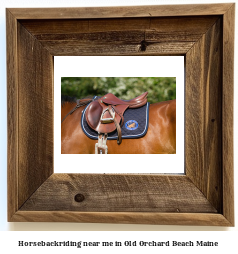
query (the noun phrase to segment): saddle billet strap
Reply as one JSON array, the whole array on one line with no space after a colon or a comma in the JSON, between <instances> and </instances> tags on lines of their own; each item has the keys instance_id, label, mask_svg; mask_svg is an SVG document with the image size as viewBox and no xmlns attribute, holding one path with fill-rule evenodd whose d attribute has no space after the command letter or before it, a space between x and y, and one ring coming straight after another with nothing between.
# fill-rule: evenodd
<instances>
[{"instance_id":1,"label":"saddle billet strap","mask_svg":"<svg viewBox=\"0 0 238 254\"><path fill-rule=\"evenodd\" d=\"M117 143L118 145L121 144L122 140L121 128L120 125L116 119L117 118L113 118L114 123L117 129L118 136ZM108 108L109 112L112 117L113 113L113 109L116 109L111 107L113 106L109 105Z\"/></svg>"},{"instance_id":2,"label":"saddle billet strap","mask_svg":"<svg viewBox=\"0 0 238 254\"><path fill-rule=\"evenodd\" d=\"M66 118L67 116L72 114L74 111L80 107L81 107L90 103L95 100L94 99L94 98L85 99L87 98L83 99L79 99L75 102L77 102L77 105L68 113L66 115L61 122L62 125L62 123Z\"/></svg>"}]
</instances>

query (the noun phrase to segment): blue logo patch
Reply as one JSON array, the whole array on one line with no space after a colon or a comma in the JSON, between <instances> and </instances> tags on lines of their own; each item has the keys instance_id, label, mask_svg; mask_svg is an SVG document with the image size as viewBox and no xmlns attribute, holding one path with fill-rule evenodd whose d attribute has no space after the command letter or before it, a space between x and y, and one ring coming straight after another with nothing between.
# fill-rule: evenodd
<instances>
[{"instance_id":1,"label":"blue logo patch","mask_svg":"<svg viewBox=\"0 0 238 254\"><path fill-rule=\"evenodd\" d=\"M125 125L126 129L130 130L134 130L138 128L138 126L139 126L137 121L133 120L130 120L126 122Z\"/></svg>"}]
</instances>

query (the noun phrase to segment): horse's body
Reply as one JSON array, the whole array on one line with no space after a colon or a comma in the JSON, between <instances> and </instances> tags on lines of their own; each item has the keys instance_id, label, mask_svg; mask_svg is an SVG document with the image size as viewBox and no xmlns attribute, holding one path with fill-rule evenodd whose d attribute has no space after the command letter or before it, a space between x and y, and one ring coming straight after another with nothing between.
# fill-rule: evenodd
<instances>
[{"instance_id":1,"label":"horse's body","mask_svg":"<svg viewBox=\"0 0 238 254\"><path fill-rule=\"evenodd\" d=\"M107 140L108 152L110 154L172 154L176 153L176 100L172 100L153 104L150 104L149 113L149 125L147 133L144 137L136 139L124 139L120 145L117 144L117 140ZM73 114L67 116L61 125L61 154L95 154L95 144L99 141L88 138L84 133L81 127L81 118L82 112L86 106L76 109ZM61 120L76 106L76 103L68 102L64 102L61 108Z\"/></svg>"}]
</instances>

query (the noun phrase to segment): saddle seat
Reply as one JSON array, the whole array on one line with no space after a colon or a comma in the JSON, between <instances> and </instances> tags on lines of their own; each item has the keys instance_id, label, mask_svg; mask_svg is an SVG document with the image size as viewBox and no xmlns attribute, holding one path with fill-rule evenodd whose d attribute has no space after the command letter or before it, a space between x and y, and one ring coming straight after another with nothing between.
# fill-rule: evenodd
<instances>
[{"instance_id":1,"label":"saddle seat","mask_svg":"<svg viewBox=\"0 0 238 254\"><path fill-rule=\"evenodd\" d=\"M147 99L148 92L146 92L141 95L133 99L129 100L122 100L118 98L114 95L111 93L106 94L106 95L100 98L103 102L109 105L128 105L130 109L131 108L137 108L144 105L145 103L145 99L147 103L146 97Z\"/></svg>"},{"instance_id":2,"label":"saddle seat","mask_svg":"<svg viewBox=\"0 0 238 254\"><path fill-rule=\"evenodd\" d=\"M131 100L122 100L118 98L114 95L110 93L107 94L90 103L86 110L85 114L86 120L88 124L93 130L97 131L99 135L104 134L106 135L111 132L115 131L116 128L118 133L118 138L117 142L119 145L122 141L121 136L121 130L120 126L123 126L124 122L124 118L123 115L127 108L137 108L142 106L147 103L147 98L148 92L146 92L141 95Z\"/></svg>"}]
</instances>

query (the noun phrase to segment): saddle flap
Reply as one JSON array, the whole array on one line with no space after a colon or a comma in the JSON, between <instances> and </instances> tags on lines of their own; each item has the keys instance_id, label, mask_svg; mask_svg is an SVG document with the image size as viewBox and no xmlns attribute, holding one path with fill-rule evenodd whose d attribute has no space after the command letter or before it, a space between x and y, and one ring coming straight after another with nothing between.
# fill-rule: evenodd
<instances>
[{"instance_id":1,"label":"saddle flap","mask_svg":"<svg viewBox=\"0 0 238 254\"><path fill-rule=\"evenodd\" d=\"M100 133L109 133L113 132L117 128L114 121L110 123L104 123L100 121L99 121L98 125L95 130ZM120 122L124 113L128 106L129 105L118 105L113 107L116 114L115 113L115 118L117 123L121 123ZM112 117L109 112L110 111L106 111L104 115L103 114L103 118L110 118ZM109 107L103 103L99 101L99 103L103 109L103 111L107 109Z\"/></svg>"},{"instance_id":2,"label":"saddle flap","mask_svg":"<svg viewBox=\"0 0 238 254\"><path fill-rule=\"evenodd\" d=\"M93 101L87 108L86 113L85 111L86 120L88 124L92 129L96 130L97 127L99 122L100 122L100 118L103 111L103 109L99 102L97 101Z\"/></svg>"},{"instance_id":3,"label":"saddle flap","mask_svg":"<svg viewBox=\"0 0 238 254\"><path fill-rule=\"evenodd\" d=\"M87 107L85 114L86 120L89 126L94 130L100 133L110 133L114 131L115 131L116 127L114 122L108 123L103 123L101 120L102 113L105 111L104 115L103 113L103 118L110 118L112 117L109 112L104 110L108 108L108 106L101 102L101 98L100 100L94 101ZM121 117L124 113L128 106L129 105L119 105L114 107L116 113L115 116L116 122L120 123L122 117Z\"/></svg>"}]
</instances>

